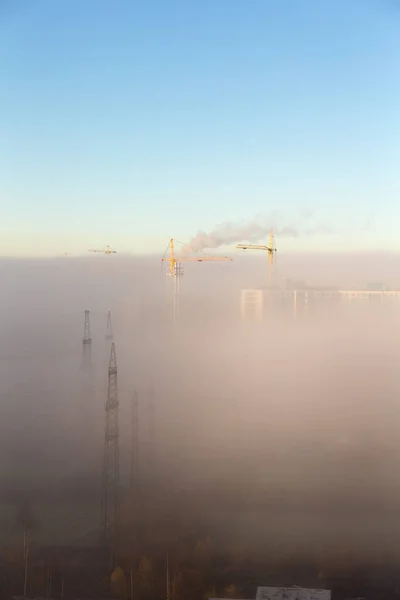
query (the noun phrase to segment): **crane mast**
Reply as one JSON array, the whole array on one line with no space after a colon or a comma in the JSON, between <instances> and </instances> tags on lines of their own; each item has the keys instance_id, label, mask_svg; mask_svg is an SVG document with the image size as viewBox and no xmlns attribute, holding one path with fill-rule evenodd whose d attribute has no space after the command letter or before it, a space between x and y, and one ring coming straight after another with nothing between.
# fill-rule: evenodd
<instances>
[{"instance_id":1,"label":"crane mast","mask_svg":"<svg viewBox=\"0 0 400 600\"><path fill-rule=\"evenodd\" d=\"M237 244L236 247L237 249L250 250L260 250L267 251L269 271L271 276L273 275L274 261L274 257L276 252L275 243L274 232L272 229L270 232L268 245L252 244Z\"/></svg>"},{"instance_id":2,"label":"crane mast","mask_svg":"<svg viewBox=\"0 0 400 600\"><path fill-rule=\"evenodd\" d=\"M215 261L232 261L233 259L229 257L207 256L200 255L186 256L177 258L175 254L175 239L170 238L167 248L161 262L168 262L167 275L170 276L169 282L173 282L173 314L174 324L176 324L180 310L180 277L184 273L180 262L192 262Z\"/></svg>"},{"instance_id":3,"label":"crane mast","mask_svg":"<svg viewBox=\"0 0 400 600\"><path fill-rule=\"evenodd\" d=\"M195 256L181 257L177 258L175 254L175 240L171 238L168 245L167 252L161 260L161 262L168 262L168 275L177 276L182 274L182 270L180 266L180 262L189 262L232 261L233 259L229 257L207 256Z\"/></svg>"},{"instance_id":4,"label":"crane mast","mask_svg":"<svg viewBox=\"0 0 400 600\"><path fill-rule=\"evenodd\" d=\"M268 259L269 269L271 276L273 275L274 259L274 255L276 251L274 237L274 233L272 229L270 232L269 238L268 255Z\"/></svg>"},{"instance_id":5,"label":"crane mast","mask_svg":"<svg viewBox=\"0 0 400 600\"><path fill-rule=\"evenodd\" d=\"M169 252L168 256L163 258L162 262L166 261L169 263L168 268L168 274L174 277L177 273L177 262L178 262L175 256L175 243L173 238L171 238L169 242L168 249L169 247Z\"/></svg>"}]
</instances>

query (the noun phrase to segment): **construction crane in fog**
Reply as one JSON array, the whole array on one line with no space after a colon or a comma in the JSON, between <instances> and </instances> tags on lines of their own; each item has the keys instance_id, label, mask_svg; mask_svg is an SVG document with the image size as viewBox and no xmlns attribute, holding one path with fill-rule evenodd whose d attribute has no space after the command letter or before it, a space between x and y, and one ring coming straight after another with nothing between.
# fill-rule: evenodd
<instances>
[{"instance_id":1,"label":"construction crane in fog","mask_svg":"<svg viewBox=\"0 0 400 600\"><path fill-rule=\"evenodd\" d=\"M107 255L112 255L110 254L116 253L116 251L112 249L110 245L108 245L104 248L106 249L89 249L88 251L90 252L103 253Z\"/></svg>"},{"instance_id":2,"label":"construction crane in fog","mask_svg":"<svg viewBox=\"0 0 400 600\"><path fill-rule=\"evenodd\" d=\"M182 268L180 264L182 262L193 262L216 261L232 261L233 259L229 257L223 257L203 255L196 255L184 257L175 257L175 242L177 241L171 238L168 245L161 262L168 262L168 275L173 276L178 276L183 274Z\"/></svg>"},{"instance_id":3,"label":"construction crane in fog","mask_svg":"<svg viewBox=\"0 0 400 600\"><path fill-rule=\"evenodd\" d=\"M274 260L275 255L276 251L275 244L274 233L271 229L269 237L269 245L247 244L237 244L236 247L237 249L250 250L263 250L268 252L268 262L270 274L271 275L273 274Z\"/></svg>"},{"instance_id":4,"label":"construction crane in fog","mask_svg":"<svg viewBox=\"0 0 400 600\"><path fill-rule=\"evenodd\" d=\"M169 241L168 245L161 262L167 262L168 266L167 273L169 281L173 283L173 305L174 325L177 321L180 310L180 302L179 298L180 294L180 276L183 275L183 269L180 262L192 262L215 261L232 261L233 259L229 257L222 257L203 255L183 256L176 257L175 252L175 245L176 241L172 237Z\"/></svg>"}]
</instances>

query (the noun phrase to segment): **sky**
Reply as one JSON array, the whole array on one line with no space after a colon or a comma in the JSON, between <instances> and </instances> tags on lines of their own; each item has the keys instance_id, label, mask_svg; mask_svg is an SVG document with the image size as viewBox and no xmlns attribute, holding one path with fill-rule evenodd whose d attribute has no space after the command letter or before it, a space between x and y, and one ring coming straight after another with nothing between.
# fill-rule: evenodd
<instances>
[{"instance_id":1,"label":"sky","mask_svg":"<svg viewBox=\"0 0 400 600\"><path fill-rule=\"evenodd\" d=\"M282 228L301 217L303 234L275 242L283 251L400 250L400 183L396 168L400 162L400 4L395 0L156 0L57 0L0 0L0 207L0 255L34 256L86 253L87 249L111 244L117 251L162 255L170 236L186 242L200 230L207 232L222 222L243 223L279 210Z\"/></svg>"}]
</instances>

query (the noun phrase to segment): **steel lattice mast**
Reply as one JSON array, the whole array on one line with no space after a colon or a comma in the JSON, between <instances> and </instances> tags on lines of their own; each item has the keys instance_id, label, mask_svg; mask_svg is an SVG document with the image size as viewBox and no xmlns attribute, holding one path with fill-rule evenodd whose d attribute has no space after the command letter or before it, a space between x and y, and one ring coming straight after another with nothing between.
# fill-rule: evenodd
<instances>
[{"instance_id":1,"label":"steel lattice mast","mask_svg":"<svg viewBox=\"0 0 400 600\"><path fill-rule=\"evenodd\" d=\"M93 417L95 389L95 385L94 370L92 360L92 341L90 329L90 311L85 309L84 320L84 328L82 342L82 363L81 367L82 379L82 387L81 391L82 395L81 403L81 407L83 411L82 418L80 421L82 440L86 447L85 456L91 445L89 440L93 439L88 434L88 424L93 424Z\"/></svg>"},{"instance_id":2,"label":"steel lattice mast","mask_svg":"<svg viewBox=\"0 0 400 600\"><path fill-rule=\"evenodd\" d=\"M115 541L119 512L119 432L118 413L119 407L117 391L117 368L115 348L114 342L111 347L111 352L108 370L108 384L107 399L105 409L106 416L104 450L103 480L102 503L102 521L104 536L107 541Z\"/></svg>"},{"instance_id":3,"label":"steel lattice mast","mask_svg":"<svg viewBox=\"0 0 400 600\"><path fill-rule=\"evenodd\" d=\"M83 339L83 344L91 344L92 341L90 329L90 312L89 310L85 310L84 330Z\"/></svg>"},{"instance_id":4,"label":"steel lattice mast","mask_svg":"<svg viewBox=\"0 0 400 600\"><path fill-rule=\"evenodd\" d=\"M106 332L106 339L108 340L112 340L113 338L113 333L111 317L111 313L112 312L108 311L107 321Z\"/></svg>"},{"instance_id":5,"label":"steel lattice mast","mask_svg":"<svg viewBox=\"0 0 400 600\"><path fill-rule=\"evenodd\" d=\"M91 347L92 341L90 329L90 311L85 309L84 324L84 329L82 341L83 346L82 347L83 352L82 359L82 368L86 370L91 367Z\"/></svg>"}]
</instances>

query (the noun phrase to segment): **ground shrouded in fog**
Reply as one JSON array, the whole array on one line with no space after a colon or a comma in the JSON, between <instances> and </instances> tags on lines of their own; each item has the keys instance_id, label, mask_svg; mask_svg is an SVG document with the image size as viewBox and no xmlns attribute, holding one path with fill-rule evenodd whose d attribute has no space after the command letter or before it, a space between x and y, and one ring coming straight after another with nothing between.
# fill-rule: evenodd
<instances>
[{"instance_id":1,"label":"ground shrouded in fog","mask_svg":"<svg viewBox=\"0 0 400 600\"><path fill-rule=\"evenodd\" d=\"M15 499L21 491L29 491L41 524L38 535L49 543L75 542L98 527L104 419L109 345L105 339L107 311L111 309L118 364L121 434L121 478L126 488L129 468L130 403L134 388L139 392L142 460L144 474L147 443L147 404L151 385L155 389L157 478L166 489L190 493L204 509L208 528L221 539L228 532L256 551L255 538L266 537L271 545L318 551L321 545L347 544L369 553L372 546L395 552L399 530L398 517L400 482L399 403L400 311L360 313L345 319L334 313L293 323L290 316L276 318L271 314L261 325L239 322L239 289L266 285L265 262L242 259L233 264L191 265L181 283L181 320L174 330L165 281L158 260L111 257L86 258L39 261L3 261L0 266L4 291L1 298L0 341L1 444L0 473L3 484L1 527L4 538L14 535ZM357 288L380 275L369 272L361 256L357 267L342 258L326 258L329 269L321 268L324 256L305 262L301 273L299 258L280 262L281 274L315 283ZM93 378L82 368L83 310L91 309ZM387 266L387 280L393 275Z\"/></svg>"}]
</instances>

